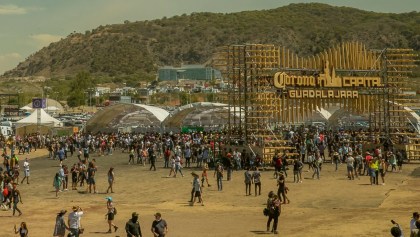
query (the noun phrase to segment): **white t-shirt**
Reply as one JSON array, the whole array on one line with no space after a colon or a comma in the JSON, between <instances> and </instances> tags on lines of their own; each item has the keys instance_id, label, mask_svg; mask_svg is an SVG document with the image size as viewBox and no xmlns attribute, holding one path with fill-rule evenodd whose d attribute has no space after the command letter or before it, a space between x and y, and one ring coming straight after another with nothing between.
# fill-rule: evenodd
<instances>
[{"instance_id":1,"label":"white t-shirt","mask_svg":"<svg viewBox=\"0 0 420 237\"><path fill-rule=\"evenodd\" d=\"M25 170L28 171L29 171L29 162L26 161L25 160L23 165Z\"/></svg>"},{"instance_id":2,"label":"white t-shirt","mask_svg":"<svg viewBox=\"0 0 420 237\"><path fill-rule=\"evenodd\" d=\"M77 212L73 212L68 215L69 224L69 228L78 229L80 226L80 219L83 214L83 211L79 211Z\"/></svg>"},{"instance_id":3,"label":"white t-shirt","mask_svg":"<svg viewBox=\"0 0 420 237\"><path fill-rule=\"evenodd\" d=\"M416 223L416 219L412 218L410 222L410 229L411 233L413 230L417 230Z\"/></svg>"},{"instance_id":4,"label":"white t-shirt","mask_svg":"<svg viewBox=\"0 0 420 237\"><path fill-rule=\"evenodd\" d=\"M354 165L354 161L355 161L353 157L351 156L350 155L347 159L347 167L353 167Z\"/></svg>"}]
</instances>

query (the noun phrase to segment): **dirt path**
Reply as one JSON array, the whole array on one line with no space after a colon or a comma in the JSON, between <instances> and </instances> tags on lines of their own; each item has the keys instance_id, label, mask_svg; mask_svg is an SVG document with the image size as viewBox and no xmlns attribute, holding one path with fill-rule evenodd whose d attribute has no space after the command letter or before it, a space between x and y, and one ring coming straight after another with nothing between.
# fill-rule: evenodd
<instances>
[{"instance_id":1,"label":"dirt path","mask_svg":"<svg viewBox=\"0 0 420 237\"><path fill-rule=\"evenodd\" d=\"M273 234L265 232L266 218L262 213L267 197L267 193L271 190L276 191L276 183L272 171L262 171L262 196L245 196L245 189L243 181L243 171L234 172L232 181L224 181L223 191L218 191L212 171L209 175L212 186L204 189L204 198L205 206L189 206L192 176L191 171L201 172L197 169L183 168L185 177L167 178L169 170L161 168L163 164L159 161L157 171L149 171L148 167L127 164L128 155L117 151L111 156L95 157L98 165L97 184L100 194L88 194L84 192L68 191L60 193L60 198L56 199L52 184L54 175L59 169L58 162L46 158L47 152L43 150L29 155L31 162L31 183L19 185L24 203L19 205L23 213L22 217L12 217L11 211L0 211L0 236L4 237L13 236L13 225L23 221L27 222L31 237L41 237L52 236L56 213L63 208L70 211L73 205L80 205L86 212L81 221L86 230L84 237L107 236L125 236L124 226L133 211L139 212L143 236L152 236L150 229L154 212L162 212L162 218L168 222L169 230L168 236L194 237L199 236L273 236ZM341 164L338 172L333 171L333 165L325 163L323 167L320 181L309 179L312 173L305 172L303 184L294 183L290 173L287 179L291 203L283 206L279 224L279 236L388 236L391 225L390 220L394 219L402 225L407 236L412 211L418 211L418 189L420 183L418 165L405 165L403 173L387 173L386 185L370 186L368 177L362 176L360 180L348 181L345 174L346 166ZM104 217L106 210L105 199L108 195L104 192L107 187L106 174L110 166L115 167L116 179L115 192L112 196L118 211L115 222L120 228L117 233L106 234L108 226ZM76 161L77 157L72 157L64 162L70 166ZM35 156L42 156L41 158L31 159ZM25 156L20 157L22 163Z\"/></svg>"}]
</instances>

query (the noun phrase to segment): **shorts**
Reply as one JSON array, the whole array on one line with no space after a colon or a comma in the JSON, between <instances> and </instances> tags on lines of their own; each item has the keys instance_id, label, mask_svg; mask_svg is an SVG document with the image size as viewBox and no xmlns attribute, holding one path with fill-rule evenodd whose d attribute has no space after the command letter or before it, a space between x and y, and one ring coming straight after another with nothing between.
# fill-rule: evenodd
<instances>
[{"instance_id":1,"label":"shorts","mask_svg":"<svg viewBox=\"0 0 420 237\"><path fill-rule=\"evenodd\" d=\"M111 212L107 214L107 220L114 220L114 213Z\"/></svg>"},{"instance_id":2,"label":"shorts","mask_svg":"<svg viewBox=\"0 0 420 237\"><path fill-rule=\"evenodd\" d=\"M353 166L347 166L347 171L349 172L353 172L354 170Z\"/></svg>"},{"instance_id":3,"label":"shorts","mask_svg":"<svg viewBox=\"0 0 420 237\"><path fill-rule=\"evenodd\" d=\"M29 170L25 170L24 173L25 177L29 177L30 175L30 171Z\"/></svg>"},{"instance_id":4,"label":"shorts","mask_svg":"<svg viewBox=\"0 0 420 237\"><path fill-rule=\"evenodd\" d=\"M201 197L201 192L199 191L195 191L195 197Z\"/></svg>"},{"instance_id":5,"label":"shorts","mask_svg":"<svg viewBox=\"0 0 420 237\"><path fill-rule=\"evenodd\" d=\"M89 154L85 153L84 156L85 159L89 158Z\"/></svg>"},{"instance_id":6,"label":"shorts","mask_svg":"<svg viewBox=\"0 0 420 237\"><path fill-rule=\"evenodd\" d=\"M386 172L382 169L380 169L379 172L381 176L381 177L385 177Z\"/></svg>"},{"instance_id":7,"label":"shorts","mask_svg":"<svg viewBox=\"0 0 420 237\"><path fill-rule=\"evenodd\" d=\"M88 178L87 182L88 184L95 185L95 179L93 178Z\"/></svg>"}]
</instances>

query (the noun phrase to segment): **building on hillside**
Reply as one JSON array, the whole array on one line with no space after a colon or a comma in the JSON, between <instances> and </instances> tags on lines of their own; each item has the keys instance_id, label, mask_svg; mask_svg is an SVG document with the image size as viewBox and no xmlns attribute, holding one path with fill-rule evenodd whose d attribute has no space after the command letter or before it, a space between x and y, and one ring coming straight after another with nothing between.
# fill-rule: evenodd
<instances>
[{"instance_id":1,"label":"building on hillside","mask_svg":"<svg viewBox=\"0 0 420 237\"><path fill-rule=\"evenodd\" d=\"M181 79L198 80L207 80L209 81L213 79L221 78L221 72L211 67L207 67L203 65L184 65L180 67L165 66L158 69L158 81L177 81Z\"/></svg>"},{"instance_id":2,"label":"building on hillside","mask_svg":"<svg viewBox=\"0 0 420 237\"><path fill-rule=\"evenodd\" d=\"M130 87L123 87L121 88L116 88L114 92L116 93L120 93L118 94L123 95L136 94L137 92L136 88Z\"/></svg>"},{"instance_id":3,"label":"building on hillside","mask_svg":"<svg viewBox=\"0 0 420 237\"><path fill-rule=\"evenodd\" d=\"M111 92L111 88L109 87L96 87L95 90L95 96L100 96L105 94L109 94Z\"/></svg>"},{"instance_id":4,"label":"building on hillside","mask_svg":"<svg viewBox=\"0 0 420 237\"><path fill-rule=\"evenodd\" d=\"M127 104L133 103L131 96L127 96L120 94L122 93L116 92L118 93L111 93L109 96L109 103L110 105L120 103L129 103Z\"/></svg>"},{"instance_id":5,"label":"building on hillside","mask_svg":"<svg viewBox=\"0 0 420 237\"><path fill-rule=\"evenodd\" d=\"M138 88L137 91L139 102L141 104L149 104L150 102L150 98L154 93L155 95L156 90L155 89L147 88Z\"/></svg>"}]
</instances>

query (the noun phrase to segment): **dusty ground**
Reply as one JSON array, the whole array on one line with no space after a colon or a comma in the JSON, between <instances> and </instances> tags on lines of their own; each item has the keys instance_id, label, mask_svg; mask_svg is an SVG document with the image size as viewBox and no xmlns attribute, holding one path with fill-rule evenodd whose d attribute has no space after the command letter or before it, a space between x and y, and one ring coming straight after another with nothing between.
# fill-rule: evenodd
<instances>
[{"instance_id":1,"label":"dusty ground","mask_svg":"<svg viewBox=\"0 0 420 237\"><path fill-rule=\"evenodd\" d=\"M273 234L265 232L266 218L262 214L268 191L277 189L272 170L262 173L263 192L261 196L245 196L242 171L233 173L233 181L224 181L224 190L219 193L211 171L210 176L211 187L204 189L205 206L196 206L192 207L188 205L192 178L190 174L193 169L183 168L185 177L167 178L169 170L161 168L162 163L158 161L158 171L149 171L147 166L127 165L127 154L121 154L119 150L112 156L96 157L99 171L96 178L100 194L86 194L75 191L62 192L57 200L52 185L53 177L58 168L58 162L46 159L45 151L37 151L28 157L39 157L31 160L31 184L19 185L24 203L19 205L23 213L22 217L12 217L11 211L0 211L0 237L14 236L12 226L26 220L31 237L41 237L52 236L56 213L63 208L71 211L72 205L80 205L85 211L85 215L82 219L82 225L86 228L85 237L105 236L125 236L124 226L133 211L139 212L143 236L152 236L150 230L154 212L161 212L163 218L168 222L169 230L168 236L194 237L199 236L273 236ZM360 180L348 181L345 175L346 167L341 165L338 172L334 172L332 164L324 164L320 180L309 179L310 173L304 173L306 179L300 184L295 184L290 174L287 180L290 189L289 196L291 203L283 206L279 224L279 236L389 236L389 231L392 226L389 220L393 219L402 225L407 236L412 211L419 211L418 192L420 183L418 165L404 165L402 173L387 173L386 185L370 186L367 177L362 176ZM115 192L112 196L118 211L116 222L120 228L117 233L106 234L108 227L104 216L106 212L105 191L107 187L106 174L110 166L115 167L116 179ZM71 157L65 162L70 166L76 161L77 157Z\"/></svg>"}]
</instances>

